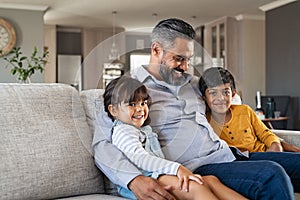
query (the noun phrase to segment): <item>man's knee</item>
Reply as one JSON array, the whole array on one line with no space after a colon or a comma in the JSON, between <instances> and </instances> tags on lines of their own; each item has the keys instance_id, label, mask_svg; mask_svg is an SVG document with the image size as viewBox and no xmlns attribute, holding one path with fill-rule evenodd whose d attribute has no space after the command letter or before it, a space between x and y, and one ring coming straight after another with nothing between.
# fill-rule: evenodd
<instances>
[{"instance_id":1,"label":"man's knee","mask_svg":"<svg viewBox=\"0 0 300 200\"><path fill-rule=\"evenodd\" d=\"M271 174L272 174L283 176L287 176L288 178L288 176L285 170L281 165L276 162L272 161L265 161L265 162L267 166L267 170L264 170L267 172Z\"/></svg>"}]
</instances>

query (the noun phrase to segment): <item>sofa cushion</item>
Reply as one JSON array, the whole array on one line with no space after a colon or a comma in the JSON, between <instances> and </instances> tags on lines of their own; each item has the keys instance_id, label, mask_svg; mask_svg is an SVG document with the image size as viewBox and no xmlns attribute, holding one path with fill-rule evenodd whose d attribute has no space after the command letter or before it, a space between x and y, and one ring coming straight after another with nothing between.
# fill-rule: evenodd
<instances>
[{"instance_id":1,"label":"sofa cushion","mask_svg":"<svg viewBox=\"0 0 300 200\"><path fill-rule=\"evenodd\" d=\"M104 108L103 107L103 98L102 96L104 92L104 89L88 89L90 90L85 90L81 92L81 99L86 114L87 120L91 130L94 132L96 124L100 124L96 122L103 119L99 119L99 110ZM106 177L104 175L105 192L109 194L116 195L118 195L117 189L115 185Z\"/></svg>"},{"instance_id":2,"label":"sofa cushion","mask_svg":"<svg viewBox=\"0 0 300 200\"><path fill-rule=\"evenodd\" d=\"M0 84L0 163L0 193L1 199L49 199L86 194L99 193L104 192L103 183L103 176L94 164L91 147L92 139L92 134L87 123L85 113L77 91L71 86L60 84Z\"/></svg>"},{"instance_id":3,"label":"sofa cushion","mask_svg":"<svg viewBox=\"0 0 300 200\"><path fill-rule=\"evenodd\" d=\"M126 198L114 196L113 195L99 194L95 194L91 195L88 195L72 197L59 199L60 200L126 200Z\"/></svg>"},{"instance_id":4,"label":"sofa cushion","mask_svg":"<svg viewBox=\"0 0 300 200\"><path fill-rule=\"evenodd\" d=\"M274 133L278 136L285 140L287 142L296 146L300 147L300 131L294 130L283 130L273 129L272 132Z\"/></svg>"},{"instance_id":5,"label":"sofa cushion","mask_svg":"<svg viewBox=\"0 0 300 200\"><path fill-rule=\"evenodd\" d=\"M99 110L102 108L103 104L103 98L102 96L104 92L104 89L90 89L88 90L83 90L80 95L84 110L85 110L87 121L89 125L91 132L94 133L96 122L96 121L98 117Z\"/></svg>"}]
</instances>

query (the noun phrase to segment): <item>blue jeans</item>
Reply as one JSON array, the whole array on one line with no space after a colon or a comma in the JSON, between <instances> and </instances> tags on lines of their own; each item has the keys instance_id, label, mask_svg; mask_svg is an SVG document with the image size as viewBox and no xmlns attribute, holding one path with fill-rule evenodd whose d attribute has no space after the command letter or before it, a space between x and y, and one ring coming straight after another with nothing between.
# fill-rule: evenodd
<instances>
[{"instance_id":1,"label":"blue jeans","mask_svg":"<svg viewBox=\"0 0 300 200\"><path fill-rule=\"evenodd\" d=\"M128 199L135 200L137 199L134 194L133 192L126 188L122 187L117 186L119 187L117 187L118 191L118 192L120 195L121 196Z\"/></svg>"},{"instance_id":2,"label":"blue jeans","mask_svg":"<svg viewBox=\"0 0 300 200\"><path fill-rule=\"evenodd\" d=\"M270 160L275 162L281 165L289 176L293 185L294 189L294 191L300 193L300 153L286 152L279 152L281 153L275 152L261 152L259 153L251 153L250 156L250 160Z\"/></svg>"},{"instance_id":3,"label":"blue jeans","mask_svg":"<svg viewBox=\"0 0 300 200\"><path fill-rule=\"evenodd\" d=\"M199 167L193 172L203 175L209 175L211 174L217 176L224 184L250 199L261 200L259 199L268 200L289 200L294 199L294 191L291 183L291 179L294 185L295 191L299 192L300 162L300 154L294 153L287 153L264 152L262 153L251 153L248 161L237 161L226 163L210 164Z\"/></svg>"}]
</instances>

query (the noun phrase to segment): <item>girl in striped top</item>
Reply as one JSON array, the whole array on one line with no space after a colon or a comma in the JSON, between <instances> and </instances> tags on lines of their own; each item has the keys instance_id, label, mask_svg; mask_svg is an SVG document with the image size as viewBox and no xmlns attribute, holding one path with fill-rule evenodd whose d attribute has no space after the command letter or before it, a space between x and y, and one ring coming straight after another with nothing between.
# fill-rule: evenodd
<instances>
[{"instance_id":1,"label":"girl in striped top","mask_svg":"<svg viewBox=\"0 0 300 200\"><path fill-rule=\"evenodd\" d=\"M112 80L107 86L104 94L103 94L105 110L113 121L112 134L112 143L121 151L125 154L127 158L139 168L144 175L154 178L177 198L182 199L245 199L244 197L222 184L215 176L201 176L192 172L178 163L170 161L165 159L159 143L157 134L153 132L150 126L149 109L151 103L151 99L145 86L137 80L126 76L121 76L123 77ZM118 187L118 191L121 196L132 199L136 199L133 193L128 188Z\"/></svg>"}]
</instances>

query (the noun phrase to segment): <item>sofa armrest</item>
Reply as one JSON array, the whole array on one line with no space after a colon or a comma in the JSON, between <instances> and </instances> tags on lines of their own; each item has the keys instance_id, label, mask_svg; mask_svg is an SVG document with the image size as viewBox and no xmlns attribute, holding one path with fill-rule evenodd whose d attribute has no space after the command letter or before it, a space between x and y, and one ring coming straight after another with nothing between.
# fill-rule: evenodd
<instances>
[{"instance_id":1,"label":"sofa armrest","mask_svg":"<svg viewBox=\"0 0 300 200\"><path fill-rule=\"evenodd\" d=\"M283 139L287 142L296 146L300 147L300 131L292 130L279 130L275 129L271 131L276 134L278 136Z\"/></svg>"}]
</instances>

